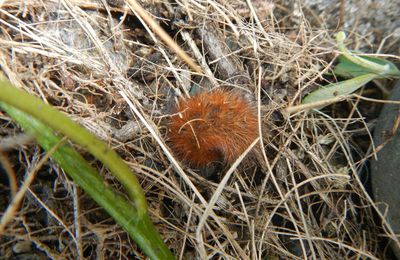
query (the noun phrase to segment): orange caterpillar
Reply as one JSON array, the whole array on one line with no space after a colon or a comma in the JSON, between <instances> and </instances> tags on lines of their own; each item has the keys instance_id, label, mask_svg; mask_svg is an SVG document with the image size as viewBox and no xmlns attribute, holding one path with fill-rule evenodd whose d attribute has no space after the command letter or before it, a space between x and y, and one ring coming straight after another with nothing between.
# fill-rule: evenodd
<instances>
[{"instance_id":1,"label":"orange caterpillar","mask_svg":"<svg viewBox=\"0 0 400 260\"><path fill-rule=\"evenodd\" d=\"M258 128L256 108L250 103L238 92L218 89L207 92L202 92L189 99L179 101L175 108L174 113L169 124L169 139L175 155L181 160L193 167L204 167L215 162L230 163L234 162L241 153L254 141L258 134Z\"/></svg>"}]
</instances>

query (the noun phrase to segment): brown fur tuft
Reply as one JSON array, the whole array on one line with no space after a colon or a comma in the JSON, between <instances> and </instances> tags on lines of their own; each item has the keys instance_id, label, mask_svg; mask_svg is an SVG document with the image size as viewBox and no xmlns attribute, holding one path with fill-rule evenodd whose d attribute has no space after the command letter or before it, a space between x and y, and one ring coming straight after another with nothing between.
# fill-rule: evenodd
<instances>
[{"instance_id":1,"label":"brown fur tuft","mask_svg":"<svg viewBox=\"0 0 400 260\"><path fill-rule=\"evenodd\" d=\"M179 101L169 124L169 137L172 149L178 158L191 166L198 167L203 167L215 162L232 163L254 140L258 134L256 108L250 103L238 92L218 89L207 92L202 92L189 99Z\"/></svg>"}]
</instances>

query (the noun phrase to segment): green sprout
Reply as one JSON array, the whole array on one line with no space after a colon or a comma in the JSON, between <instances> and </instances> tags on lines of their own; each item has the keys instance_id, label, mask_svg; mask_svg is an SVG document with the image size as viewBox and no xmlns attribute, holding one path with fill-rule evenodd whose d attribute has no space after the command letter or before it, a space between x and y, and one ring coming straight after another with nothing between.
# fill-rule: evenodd
<instances>
[{"instance_id":1,"label":"green sprout","mask_svg":"<svg viewBox=\"0 0 400 260\"><path fill-rule=\"evenodd\" d=\"M334 99L338 97L343 97L351 94L372 80L386 78L400 78L400 72L394 64L384 59L372 57L360 54L356 54L347 49L344 44L345 36L345 32L339 32L336 37L338 47L341 52L338 65L336 65L333 71L335 75L350 79L330 84L314 91L309 94L303 99L302 104L320 103L326 100ZM319 109L323 107L319 105Z\"/></svg>"}]
</instances>

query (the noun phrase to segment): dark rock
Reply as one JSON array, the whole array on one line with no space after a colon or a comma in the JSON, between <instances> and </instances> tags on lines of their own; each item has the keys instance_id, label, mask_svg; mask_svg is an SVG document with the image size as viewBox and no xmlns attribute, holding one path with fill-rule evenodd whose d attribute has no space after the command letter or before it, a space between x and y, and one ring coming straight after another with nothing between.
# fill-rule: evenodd
<instances>
[{"instance_id":1,"label":"dark rock","mask_svg":"<svg viewBox=\"0 0 400 260\"><path fill-rule=\"evenodd\" d=\"M396 126L396 122L400 114L400 105L396 104L386 104L383 108L377 122L375 131L374 132L374 138L375 146L377 147L384 146L377 154L378 160L372 162L372 166L371 177L373 193L376 202L385 202L378 204L379 208L382 213L385 213L388 206L388 211L386 216L395 234L400 233L400 175L400 127ZM400 101L400 80L394 88L389 96L389 100ZM395 253L400 260L400 249L392 243Z\"/></svg>"}]
</instances>

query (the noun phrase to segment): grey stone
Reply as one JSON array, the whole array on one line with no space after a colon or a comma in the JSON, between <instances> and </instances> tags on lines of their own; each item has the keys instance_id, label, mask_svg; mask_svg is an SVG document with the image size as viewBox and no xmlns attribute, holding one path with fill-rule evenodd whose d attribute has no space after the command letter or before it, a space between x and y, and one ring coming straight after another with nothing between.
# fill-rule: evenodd
<instances>
[{"instance_id":1,"label":"grey stone","mask_svg":"<svg viewBox=\"0 0 400 260\"><path fill-rule=\"evenodd\" d=\"M400 105L394 104L386 104L383 108L377 122L374 134L374 138L375 146L378 147L384 145L382 149L377 153L378 160L372 162L371 177L373 193L376 202L384 202L382 203L377 203L382 213L385 213L388 209L386 217L396 235L400 233L400 161L400 127L395 129L396 120L400 115ZM391 92L389 99L399 101L400 99L400 80ZM400 259L400 248L393 246L393 248L398 259Z\"/></svg>"}]
</instances>

